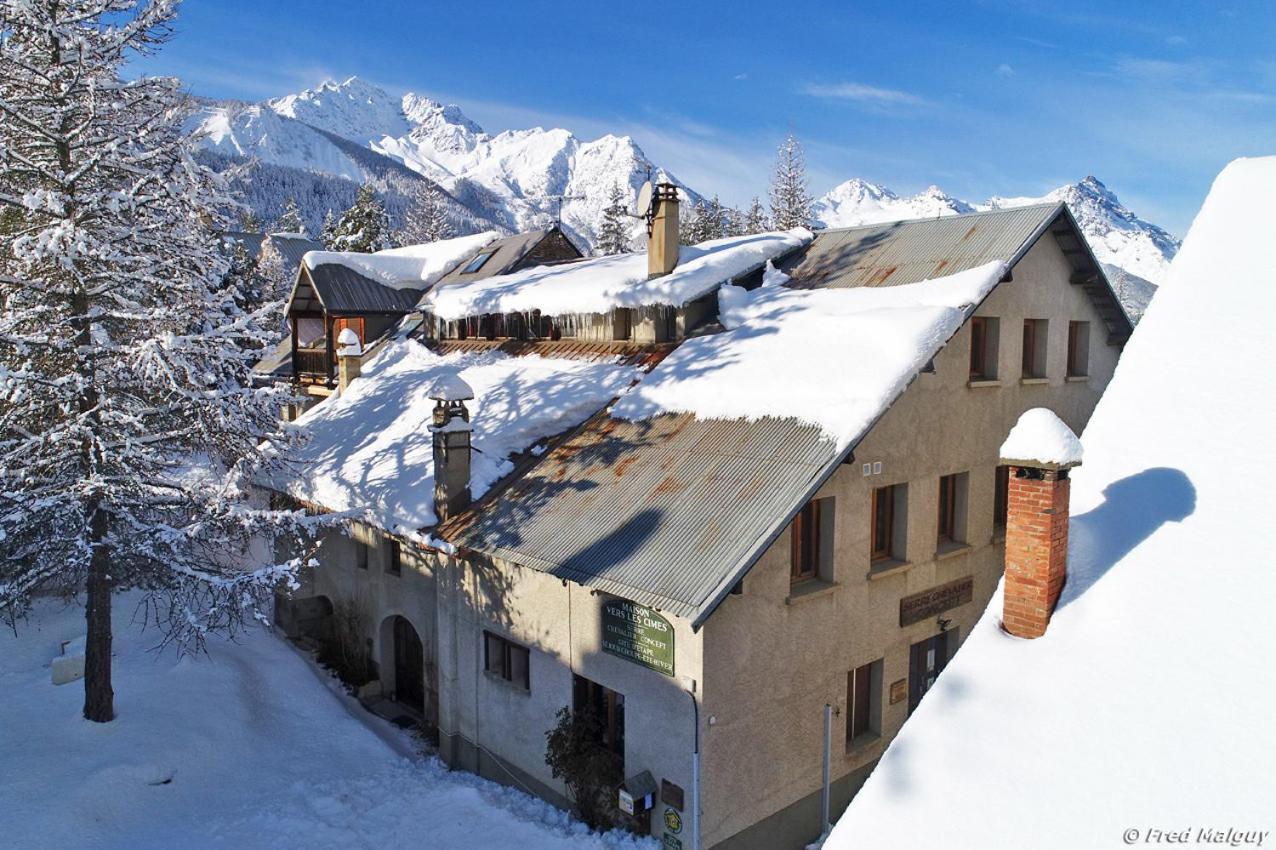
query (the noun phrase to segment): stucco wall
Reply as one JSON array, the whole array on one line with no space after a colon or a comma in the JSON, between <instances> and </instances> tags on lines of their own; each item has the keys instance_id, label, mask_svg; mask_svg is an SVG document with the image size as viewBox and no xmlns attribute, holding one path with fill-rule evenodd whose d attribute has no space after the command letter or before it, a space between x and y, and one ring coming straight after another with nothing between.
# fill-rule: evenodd
<instances>
[{"instance_id":1,"label":"stucco wall","mask_svg":"<svg viewBox=\"0 0 1276 850\"><path fill-rule=\"evenodd\" d=\"M889 705L890 682L909 677L909 646L940 632L935 616L901 629L899 599L968 575L974 579L973 601L943 613L957 642L964 638L994 592L1002 569L1003 547L994 539L993 506L998 447L1019 415L1029 407L1049 406L1079 433L1112 374L1118 355L1084 290L1069 283L1069 267L1053 239L1043 237L976 313L1000 318L999 386L968 387L970 329L964 326L935 359L935 374L921 374L855 450L854 464L841 466L816 496L835 498L833 584L790 595L790 537L786 531L746 576L743 594L730 596L705 625L706 713L712 718L704 736L704 844L708 848L735 836L726 846L800 847L818 834L818 806L811 810L808 798L820 788L823 741L823 705L834 705L832 777L836 780L871 765L906 719L908 700ZM908 483L906 566L870 575L870 517L872 488ZM846 752L847 672L879 659L883 660L880 737ZM950 473L968 473L966 541L970 547L936 559L938 477ZM1020 381L1023 319L1049 319L1048 380L1042 385ZM1065 380L1069 320L1091 321L1089 380ZM784 835L740 831L807 798L808 831ZM881 473L864 477L861 464L881 462ZM793 830L792 819L771 819Z\"/></svg>"},{"instance_id":2,"label":"stucco wall","mask_svg":"<svg viewBox=\"0 0 1276 850\"><path fill-rule=\"evenodd\" d=\"M625 772L628 777L645 770L684 787L690 795L693 724L690 699L684 690L683 678L701 679L701 640L685 621L668 617L674 628L675 678L602 651L601 607L607 597L547 574L503 562L485 564L459 562L441 596L440 634L445 651L441 659L442 707L440 730L445 755L452 763L563 802L566 790L545 765L545 733L555 724L555 712L572 703L572 679L574 672L625 696ZM483 671L483 630L487 629L530 648L530 691L524 691Z\"/></svg>"}]
</instances>

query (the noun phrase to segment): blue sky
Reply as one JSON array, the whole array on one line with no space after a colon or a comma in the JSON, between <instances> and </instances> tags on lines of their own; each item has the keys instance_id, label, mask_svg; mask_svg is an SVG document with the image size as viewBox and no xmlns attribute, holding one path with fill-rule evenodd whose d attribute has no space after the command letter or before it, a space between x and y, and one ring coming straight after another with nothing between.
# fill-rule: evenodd
<instances>
[{"instance_id":1,"label":"blue sky","mask_svg":"<svg viewBox=\"0 0 1276 850\"><path fill-rule=\"evenodd\" d=\"M148 72L177 74L197 95L257 99L298 91L326 79L357 75L396 93L411 90L454 103L490 131L537 125L564 126L587 139L609 132L631 134L647 154L699 190L739 203L765 191L775 146L790 129L806 146L811 188L816 195L855 175L910 193L935 183L959 198L1036 194L1095 173L1137 213L1182 235L1219 168L1236 156L1276 152L1276 2L1120 2L993 0L974 2L584 2L334 2L315 0L185 0L173 42L141 65Z\"/></svg>"}]
</instances>

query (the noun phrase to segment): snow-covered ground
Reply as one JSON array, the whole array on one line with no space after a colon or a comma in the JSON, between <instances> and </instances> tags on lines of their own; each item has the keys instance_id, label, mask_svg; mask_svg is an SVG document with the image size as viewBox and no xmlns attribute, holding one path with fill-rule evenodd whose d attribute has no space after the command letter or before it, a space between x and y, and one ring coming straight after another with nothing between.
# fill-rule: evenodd
<instances>
[{"instance_id":1,"label":"snow-covered ground","mask_svg":"<svg viewBox=\"0 0 1276 850\"><path fill-rule=\"evenodd\" d=\"M429 848L433 850L549 850L654 850L655 844L617 833L593 834L559 810L527 795L445 767L433 757L420 756L409 735L368 715L327 676L275 635L258 628L235 641L210 641L208 656L178 659L172 652L152 652L159 634L130 625L137 597L117 600L114 662L117 720L104 726L81 719L82 683L52 686L48 662L59 653L60 642L84 634L83 610L41 603L17 636L0 630L0 846L49 850L212 848Z\"/></svg>"},{"instance_id":2,"label":"snow-covered ground","mask_svg":"<svg viewBox=\"0 0 1276 850\"><path fill-rule=\"evenodd\" d=\"M1271 662L1271 622L1276 583L1271 554L1271 448L1276 409L1269 324L1276 313L1276 247L1265 205L1276 192L1276 157L1235 161L1219 176L1148 312L1127 345L1115 375L1082 437L1086 460L1072 475L1069 578L1046 635L1031 642L1010 637L1000 629L1000 593L888 750L825 844L827 850L945 847L995 850L1095 848L1174 844L1239 846L1238 833L1276 844L1276 722L1276 671Z\"/></svg>"}]
</instances>

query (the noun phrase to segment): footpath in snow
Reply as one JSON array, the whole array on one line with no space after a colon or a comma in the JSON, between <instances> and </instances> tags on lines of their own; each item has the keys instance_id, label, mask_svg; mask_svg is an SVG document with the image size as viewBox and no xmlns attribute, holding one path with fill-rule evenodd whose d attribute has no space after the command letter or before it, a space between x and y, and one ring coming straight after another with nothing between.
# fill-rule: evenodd
<instances>
[{"instance_id":1,"label":"footpath in snow","mask_svg":"<svg viewBox=\"0 0 1276 850\"><path fill-rule=\"evenodd\" d=\"M83 609L50 602L39 605L17 635L0 631L0 812L4 815L0 846L20 848L165 848L355 848L426 847L436 850L544 850L653 850L655 844L620 833L593 834L565 813L523 793L445 767L435 758L415 755L411 737L363 712L342 690L279 637L258 628L234 642L211 640L208 655L178 659L172 651L153 652L160 634L131 625L137 597L117 599L115 653L116 721L101 725L82 720L83 683L52 686L49 665L63 641L83 635Z\"/></svg>"}]
</instances>

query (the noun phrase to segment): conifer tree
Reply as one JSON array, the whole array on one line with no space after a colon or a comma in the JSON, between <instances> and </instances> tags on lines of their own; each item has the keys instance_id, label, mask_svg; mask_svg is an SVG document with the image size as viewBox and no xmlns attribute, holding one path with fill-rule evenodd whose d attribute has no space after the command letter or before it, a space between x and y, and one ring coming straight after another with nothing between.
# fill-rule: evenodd
<instances>
[{"instance_id":1,"label":"conifer tree","mask_svg":"<svg viewBox=\"0 0 1276 850\"><path fill-rule=\"evenodd\" d=\"M370 184L365 184L359 189L355 202L337 221L333 234L332 250L367 253L383 250L391 246L391 239L389 217L383 204Z\"/></svg>"},{"instance_id":2,"label":"conifer tree","mask_svg":"<svg viewBox=\"0 0 1276 850\"><path fill-rule=\"evenodd\" d=\"M274 233L305 235L306 231L304 221L299 206L294 198L288 197L285 202L284 209L271 230Z\"/></svg>"},{"instance_id":3,"label":"conifer tree","mask_svg":"<svg viewBox=\"0 0 1276 850\"><path fill-rule=\"evenodd\" d=\"M430 243L450 238L454 235L452 226L448 219L443 196L436 185L426 180L421 180L412 186L410 193L410 203L404 215L404 226L398 236L398 242L403 245Z\"/></svg>"},{"instance_id":4,"label":"conifer tree","mask_svg":"<svg viewBox=\"0 0 1276 850\"><path fill-rule=\"evenodd\" d=\"M327 209L322 223L320 240L327 250L336 250L337 231L338 221L332 209Z\"/></svg>"},{"instance_id":5,"label":"conifer tree","mask_svg":"<svg viewBox=\"0 0 1276 850\"><path fill-rule=\"evenodd\" d=\"M630 250L630 241L628 207L627 200L618 183L614 183L609 195L608 202L603 211L594 252L598 256L624 253Z\"/></svg>"},{"instance_id":6,"label":"conifer tree","mask_svg":"<svg viewBox=\"0 0 1276 850\"><path fill-rule=\"evenodd\" d=\"M101 723L113 719L111 601L115 590L142 588L148 619L181 647L198 647L213 630L235 631L249 619L266 619L277 581L291 577L298 563L280 564L252 544L262 535L301 527L291 514L257 507L247 500L248 483L264 461L263 440L286 445L277 415L281 390L251 388L249 370L263 342L259 316L245 312L238 280L226 274L232 263L213 232L229 224L217 211L234 205L221 178L192 159L193 142L181 129L193 106L176 79L121 76L128 59L155 51L171 32L177 3L168 0L58 0L54 2L7 2L0 6L0 204L15 227L0 246L0 534L0 616L13 624L36 594L84 594L87 626L84 717Z\"/></svg>"},{"instance_id":7,"label":"conifer tree","mask_svg":"<svg viewBox=\"0 0 1276 850\"><path fill-rule=\"evenodd\" d=\"M776 165L770 192L771 213L774 227L778 230L786 230L797 227L809 227L812 219L811 208L813 201L808 191L805 169L804 155L800 143L791 133L778 148Z\"/></svg>"},{"instance_id":8,"label":"conifer tree","mask_svg":"<svg viewBox=\"0 0 1276 850\"><path fill-rule=\"evenodd\" d=\"M249 233L259 233L263 232L263 223L253 210L245 210L241 212L239 219L239 229L244 232Z\"/></svg>"},{"instance_id":9,"label":"conifer tree","mask_svg":"<svg viewBox=\"0 0 1276 850\"><path fill-rule=\"evenodd\" d=\"M758 197L754 196L748 209L743 215L742 234L754 234L766 232L771 229L766 212Z\"/></svg>"}]
</instances>

